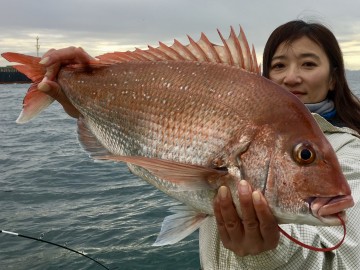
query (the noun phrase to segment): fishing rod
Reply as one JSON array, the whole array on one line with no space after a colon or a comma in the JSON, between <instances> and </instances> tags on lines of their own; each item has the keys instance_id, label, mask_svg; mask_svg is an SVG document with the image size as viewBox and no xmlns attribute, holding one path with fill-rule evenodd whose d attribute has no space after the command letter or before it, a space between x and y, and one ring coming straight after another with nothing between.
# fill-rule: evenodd
<instances>
[{"instance_id":1,"label":"fishing rod","mask_svg":"<svg viewBox=\"0 0 360 270\"><path fill-rule=\"evenodd\" d=\"M0 233L8 234L9 235L16 236L33 240L49 244L65 249L83 256L91 260L99 265L104 268L108 270L111 270L98 261L90 257L83 253L59 244L48 241L41 239L36 238L29 236L17 233L3 230L0 230Z\"/></svg>"}]
</instances>

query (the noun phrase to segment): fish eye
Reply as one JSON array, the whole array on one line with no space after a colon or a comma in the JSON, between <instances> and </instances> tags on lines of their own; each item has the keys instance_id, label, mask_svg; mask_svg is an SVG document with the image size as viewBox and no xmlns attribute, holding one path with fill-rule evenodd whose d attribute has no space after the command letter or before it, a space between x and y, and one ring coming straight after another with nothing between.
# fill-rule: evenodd
<instances>
[{"instance_id":1,"label":"fish eye","mask_svg":"<svg viewBox=\"0 0 360 270\"><path fill-rule=\"evenodd\" d=\"M315 151L312 146L308 143L300 143L294 147L293 153L293 157L296 162L303 165L311 164L315 160L316 156Z\"/></svg>"}]
</instances>

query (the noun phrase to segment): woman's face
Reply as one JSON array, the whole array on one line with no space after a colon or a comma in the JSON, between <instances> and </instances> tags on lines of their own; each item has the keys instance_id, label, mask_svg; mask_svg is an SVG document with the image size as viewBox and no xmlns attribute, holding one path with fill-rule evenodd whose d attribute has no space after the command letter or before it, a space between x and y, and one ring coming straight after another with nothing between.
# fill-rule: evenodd
<instances>
[{"instance_id":1,"label":"woman's face","mask_svg":"<svg viewBox=\"0 0 360 270\"><path fill-rule=\"evenodd\" d=\"M323 101L326 98L328 91L333 90L335 83L330 74L330 64L327 56L321 47L307 37L305 36L290 43L281 43L277 49L272 59L270 68L269 77L271 80L283 86L300 99L304 103L315 103Z\"/></svg>"}]
</instances>

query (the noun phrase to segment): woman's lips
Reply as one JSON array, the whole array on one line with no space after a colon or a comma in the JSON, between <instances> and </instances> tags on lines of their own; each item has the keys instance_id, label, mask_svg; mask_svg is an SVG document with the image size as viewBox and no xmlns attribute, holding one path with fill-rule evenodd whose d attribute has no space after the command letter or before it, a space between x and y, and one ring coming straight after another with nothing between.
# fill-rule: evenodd
<instances>
[{"instance_id":1,"label":"woman's lips","mask_svg":"<svg viewBox=\"0 0 360 270\"><path fill-rule=\"evenodd\" d=\"M291 93L297 96L301 96L305 95L305 93L298 91L290 91Z\"/></svg>"}]
</instances>

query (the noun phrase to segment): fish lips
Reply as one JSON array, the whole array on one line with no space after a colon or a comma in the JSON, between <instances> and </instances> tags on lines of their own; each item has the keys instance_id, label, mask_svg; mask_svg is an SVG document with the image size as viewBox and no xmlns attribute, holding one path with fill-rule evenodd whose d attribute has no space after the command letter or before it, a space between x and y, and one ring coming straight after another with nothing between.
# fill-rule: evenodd
<instances>
[{"instance_id":1,"label":"fish lips","mask_svg":"<svg viewBox=\"0 0 360 270\"><path fill-rule=\"evenodd\" d=\"M351 195L340 195L342 196L330 197L313 197L308 200L310 211L314 217L318 218L323 224L332 226L341 225L341 221L339 220L338 215L346 221L346 217L345 210L355 205Z\"/></svg>"}]
</instances>

